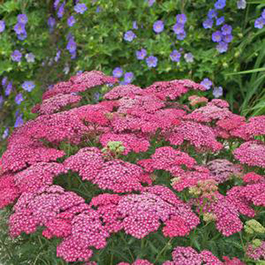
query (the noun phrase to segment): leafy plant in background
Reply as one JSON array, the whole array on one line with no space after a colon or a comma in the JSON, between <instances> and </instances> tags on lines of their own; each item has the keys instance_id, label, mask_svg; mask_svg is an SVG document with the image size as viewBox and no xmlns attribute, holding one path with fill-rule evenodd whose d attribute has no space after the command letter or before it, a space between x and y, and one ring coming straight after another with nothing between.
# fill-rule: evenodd
<instances>
[{"instance_id":1,"label":"leafy plant in background","mask_svg":"<svg viewBox=\"0 0 265 265\"><path fill-rule=\"evenodd\" d=\"M57 1L8 0L0 4L0 51L1 59L0 74L2 83L0 100L1 110L1 139L6 138L13 127L32 117L30 109L46 89L60 80L65 80L71 75L80 71L96 69L119 77L122 84L132 83L146 87L156 80L166 80L178 78L190 78L205 85L209 89L208 96L218 97L225 96L234 111L249 114L264 114L264 106L261 100L264 86L264 70L248 75L231 75L245 70L264 69L264 64L264 0L250 1L180 1L169 0L165 1L100 0L94 1ZM115 69L121 69L117 76Z\"/></svg>"},{"instance_id":2,"label":"leafy plant in background","mask_svg":"<svg viewBox=\"0 0 265 265\"><path fill-rule=\"evenodd\" d=\"M43 94L42 101L31 109L36 117L16 129L9 138L7 148L0 160L0 205L1 211L0 250L0 260L5 264L117 264L121 265L136 264L210 264L263 264L265 259L265 221L264 217L265 197L265 115L247 119L230 111L228 102L220 99L209 100L202 96L206 87L187 79L157 82L144 89L131 84L114 86L118 80L99 71L81 73L57 84ZM96 91L102 95L98 100L94 96Z\"/></svg>"}]
</instances>

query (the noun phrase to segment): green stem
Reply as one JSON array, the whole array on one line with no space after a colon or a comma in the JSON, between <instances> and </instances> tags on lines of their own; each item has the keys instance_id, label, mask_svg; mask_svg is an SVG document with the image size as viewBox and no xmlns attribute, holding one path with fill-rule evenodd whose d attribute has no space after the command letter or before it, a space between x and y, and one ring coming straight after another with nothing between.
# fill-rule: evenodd
<instances>
[{"instance_id":1,"label":"green stem","mask_svg":"<svg viewBox=\"0 0 265 265\"><path fill-rule=\"evenodd\" d=\"M154 262L155 265L156 263L165 250L169 247L170 247L171 243L171 242L173 238L170 238L168 242L166 243L164 247L158 254Z\"/></svg>"},{"instance_id":2,"label":"green stem","mask_svg":"<svg viewBox=\"0 0 265 265\"><path fill-rule=\"evenodd\" d=\"M126 241L123 235L123 232L121 235L122 240L124 241L125 245L126 246L128 251L131 257L133 263L134 260L134 257L131 251L128 246Z\"/></svg>"}]
</instances>

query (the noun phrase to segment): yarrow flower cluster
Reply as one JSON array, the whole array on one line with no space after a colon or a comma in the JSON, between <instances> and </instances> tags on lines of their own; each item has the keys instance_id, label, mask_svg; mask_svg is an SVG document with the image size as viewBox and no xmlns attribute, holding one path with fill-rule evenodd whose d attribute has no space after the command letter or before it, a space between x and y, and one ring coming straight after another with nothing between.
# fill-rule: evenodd
<instances>
[{"instance_id":1,"label":"yarrow flower cluster","mask_svg":"<svg viewBox=\"0 0 265 265\"><path fill-rule=\"evenodd\" d=\"M172 261L165 261L163 265L176 264L243 264L239 259L223 257L224 263L208 250L199 252L187 245L189 235L193 229L195 234L212 221L216 225L211 228L226 243L226 238L243 230L250 234L265 230L256 223L243 221L242 214L253 219L258 212L256 207L265 207L264 146L262 138L265 134L264 115L248 119L232 113L227 102L219 99L210 100L201 97L201 93L213 85L210 79L204 79L200 85L188 79L157 82L144 89L130 84L114 86L118 77L123 76L123 70L118 66L113 72L114 77L105 75L99 71L81 72L67 81L56 84L43 94L42 101L33 108L36 118L23 124L23 117L20 111L16 113L16 128L7 140L7 148L0 160L0 209L13 204L13 210L9 220L10 235L15 238L23 233L32 234L42 227L42 235L48 239L56 237L61 239L57 247L57 256L68 262L86 262L85 264L97 264L91 261L94 250L104 249L108 243L108 238L125 234L133 240L137 241L155 233L167 238L184 237L184 245L173 246ZM256 247L247 244L247 255L254 260L264 256L263 243ZM87 104L86 97L94 97L96 88L101 88L100 93L107 92L94 104ZM6 95L11 93L13 85L7 78L3 78L2 82ZM130 260L134 265L158 263L134 257ZM34 88L34 83L26 80L22 85L23 89L29 92ZM69 192L70 184L80 183L84 189L79 194L76 186ZM15 99L18 105L23 101L22 94L17 94ZM179 15L177 19L178 23L186 23L186 17ZM133 76L127 72L124 79L129 79ZM186 98L190 100L189 106L184 104ZM218 9L224 4L218 1ZM2 136L7 138L8 130Z\"/></svg>"}]
</instances>

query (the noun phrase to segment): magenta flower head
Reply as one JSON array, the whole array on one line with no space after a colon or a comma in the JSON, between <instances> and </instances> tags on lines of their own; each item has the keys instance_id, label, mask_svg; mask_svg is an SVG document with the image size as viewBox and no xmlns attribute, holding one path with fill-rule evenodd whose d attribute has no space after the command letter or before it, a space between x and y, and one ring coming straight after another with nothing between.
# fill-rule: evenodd
<instances>
[{"instance_id":1,"label":"magenta flower head","mask_svg":"<svg viewBox=\"0 0 265 265\"><path fill-rule=\"evenodd\" d=\"M179 62L181 57L181 53L176 50L173 50L170 55L170 59L174 62Z\"/></svg>"},{"instance_id":2,"label":"magenta flower head","mask_svg":"<svg viewBox=\"0 0 265 265\"><path fill-rule=\"evenodd\" d=\"M24 100L22 94L20 93L16 95L15 100L16 104L19 105L20 105L23 100Z\"/></svg>"},{"instance_id":3,"label":"magenta flower head","mask_svg":"<svg viewBox=\"0 0 265 265\"><path fill-rule=\"evenodd\" d=\"M70 16L67 21L68 26L71 27L76 23L74 22L76 22L74 17L72 16Z\"/></svg>"},{"instance_id":4,"label":"magenta flower head","mask_svg":"<svg viewBox=\"0 0 265 265\"><path fill-rule=\"evenodd\" d=\"M158 60L157 57L153 56L149 56L146 60L146 62L149 68L156 67L157 65Z\"/></svg>"},{"instance_id":5,"label":"magenta flower head","mask_svg":"<svg viewBox=\"0 0 265 265\"><path fill-rule=\"evenodd\" d=\"M18 24L19 23L23 24L27 24L28 20L28 19L26 15L27 14L19 14L17 17Z\"/></svg>"},{"instance_id":6,"label":"magenta flower head","mask_svg":"<svg viewBox=\"0 0 265 265\"><path fill-rule=\"evenodd\" d=\"M22 88L26 91L30 92L34 89L35 85L34 82L30 81L26 81L22 84Z\"/></svg>"},{"instance_id":7,"label":"magenta flower head","mask_svg":"<svg viewBox=\"0 0 265 265\"><path fill-rule=\"evenodd\" d=\"M136 52L136 56L138 60L142 60L146 57L147 53L147 51L146 50L142 48L141 50L137 51Z\"/></svg>"},{"instance_id":8,"label":"magenta flower head","mask_svg":"<svg viewBox=\"0 0 265 265\"><path fill-rule=\"evenodd\" d=\"M173 30L175 34L179 34L184 32L184 24L178 23L177 23L173 26Z\"/></svg>"},{"instance_id":9,"label":"magenta flower head","mask_svg":"<svg viewBox=\"0 0 265 265\"><path fill-rule=\"evenodd\" d=\"M83 14L87 9L87 8L86 4L82 3L79 3L75 5L74 10L78 13Z\"/></svg>"},{"instance_id":10,"label":"magenta flower head","mask_svg":"<svg viewBox=\"0 0 265 265\"><path fill-rule=\"evenodd\" d=\"M119 78L123 75L123 71L122 68L118 67L116 67L113 71L112 73L114 77Z\"/></svg>"},{"instance_id":11,"label":"magenta flower head","mask_svg":"<svg viewBox=\"0 0 265 265\"><path fill-rule=\"evenodd\" d=\"M127 31L124 35L124 40L129 42L134 41L132 40L136 38L136 37L135 33L131 30Z\"/></svg>"},{"instance_id":12,"label":"magenta flower head","mask_svg":"<svg viewBox=\"0 0 265 265\"><path fill-rule=\"evenodd\" d=\"M211 88L212 84L213 84L211 80L207 78L204 78L201 82L200 84L202 85L208 90Z\"/></svg>"},{"instance_id":13,"label":"magenta flower head","mask_svg":"<svg viewBox=\"0 0 265 265\"><path fill-rule=\"evenodd\" d=\"M12 53L11 58L12 60L16 62L20 62L21 61L22 55L20 51L18 50L16 50Z\"/></svg>"},{"instance_id":14,"label":"magenta flower head","mask_svg":"<svg viewBox=\"0 0 265 265\"><path fill-rule=\"evenodd\" d=\"M0 33L2 33L5 29L5 21L4 20L0 20Z\"/></svg>"},{"instance_id":15,"label":"magenta flower head","mask_svg":"<svg viewBox=\"0 0 265 265\"><path fill-rule=\"evenodd\" d=\"M153 25L153 28L154 32L159 33L161 33L164 29L164 24L162 20L160 20L156 21Z\"/></svg>"},{"instance_id":16,"label":"magenta flower head","mask_svg":"<svg viewBox=\"0 0 265 265\"><path fill-rule=\"evenodd\" d=\"M176 17L177 23L184 24L186 23L187 19L186 15L184 14L178 14Z\"/></svg>"},{"instance_id":17,"label":"magenta flower head","mask_svg":"<svg viewBox=\"0 0 265 265\"><path fill-rule=\"evenodd\" d=\"M14 27L14 32L15 30L16 34L24 34L25 32L25 24L19 23L17 23Z\"/></svg>"}]
</instances>

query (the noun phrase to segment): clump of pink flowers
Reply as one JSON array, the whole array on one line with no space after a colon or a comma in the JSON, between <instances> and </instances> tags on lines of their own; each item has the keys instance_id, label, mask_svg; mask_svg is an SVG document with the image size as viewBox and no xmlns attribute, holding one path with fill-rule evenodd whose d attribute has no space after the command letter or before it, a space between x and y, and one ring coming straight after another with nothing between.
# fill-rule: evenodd
<instances>
[{"instance_id":1,"label":"clump of pink flowers","mask_svg":"<svg viewBox=\"0 0 265 265\"><path fill-rule=\"evenodd\" d=\"M265 115L247 119L230 111L228 102L220 99L209 100L202 96L205 87L190 80L177 80L157 82L143 89L134 85L114 85L119 81L98 71L90 71L71 77L69 81L59 83L43 94L42 102L33 108L36 118L15 129L7 143L7 148L0 160L0 209L8 206L12 211L9 218L9 232L12 237L39 232L41 228L42 235L48 240L56 237L61 239L57 249L57 256L68 262L83 262L95 265L96 253L119 241L127 243L126 249L130 250L130 263L121 261L126 259L118 257L117 264L147 265L160 263L166 265L195 265L244 264L240 259L250 258L254 261L264 257L264 241L257 247L247 243L247 248L242 247L242 252L239 257L230 257L228 253L209 252L209 247L195 248L193 239L212 222L212 229L208 236L217 236L229 245L229 236L239 238L239 233L243 233L244 221L246 217L259 218L265 205L265 146L264 142L265 128ZM149 246L148 241L156 234L159 238L170 242L155 253L156 258L133 255L130 246L131 242L141 242L142 249ZM89 104L88 95L97 89L105 93L103 100L95 104ZM171 262L167 249L168 245L173 249ZM163 253L168 256L162 262ZM185 101L189 97L190 105Z\"/></svg>"}]
</instances>

